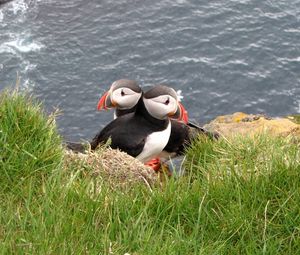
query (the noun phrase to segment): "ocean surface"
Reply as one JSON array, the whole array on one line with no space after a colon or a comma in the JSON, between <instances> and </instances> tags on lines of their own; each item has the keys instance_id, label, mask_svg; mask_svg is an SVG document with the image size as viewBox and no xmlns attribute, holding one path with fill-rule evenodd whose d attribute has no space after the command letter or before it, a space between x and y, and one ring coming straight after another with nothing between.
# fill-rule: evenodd
<instances>
[{"instance_id":1,"label":"ocean surface","mask_svg":"<svg viewBox=\"0 0 300 255\"><path fill-rule=\"evenodd\" d=\"M62 135L69 140L89 139L112 119L113 112L97 112L96 108L100 95L108 89L112 82L121 78L136 79L143 86L164 83L182 91L183 103L188 111L191 119L201 124L206 123L217 116L239 111L277 116L300 113L300 0L221 0L217 1L195 0L168 0L162 1L114 0L70 0L66 1L54 0L15 0L0 7L0 89L16 86L16 79L20 79L20 88L31 92L44 102L46 112L49 113L59 108L63 114L56 121Z\"/></svg>"}]
</instances>

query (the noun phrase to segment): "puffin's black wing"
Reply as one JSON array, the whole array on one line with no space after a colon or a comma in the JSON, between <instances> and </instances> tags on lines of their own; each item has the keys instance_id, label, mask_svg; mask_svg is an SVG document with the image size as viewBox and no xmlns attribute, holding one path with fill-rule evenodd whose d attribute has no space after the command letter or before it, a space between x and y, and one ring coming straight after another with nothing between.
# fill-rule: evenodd
<instances>
[{"instance_id":1,"label":"puffin's black wing","mask_svg":"<svg viewBox=\"0 0 300 255\"><path fill-rule=\"evenodd\" d=\"M171 132L169 140L167 144L163 150L169 153L176 153L174 154L179 155L183 154L185 145L189 144L191 139L189 135L189 127L185 124L181 122L179 122L175 120L171 120Z\"/></svg>"},{"instance_id":2,"label":"puffin's black wing","mask_svg":"<svg viewBox=\"0 0 300 255\"><path fill-rule=\"evenodd\" d=\"M133 118L134 114L126 114L126 115L119 117L111 122L95 136L91 142L91 149L95 150L99 144L105 144L110 138L111 140L110 147L114 149L119 149L125 152L134 157L138 156L142 151L144 147L147 135L147 130L140 126L140 125L136 120L136 118Z\"/></svg>"},{"instance_id":3,"label":"puffin's black wing","mask_svg":"<svg viewBox=\"0 0 300 255\"><path fill-rule=\"evenodd\" d=\"M177 156L181 155L185 152L185 147L190 145L193 140L199 135L205 135L209 137L211 139L218 139L220 135L216 132L210 132L198 126L199 125L189 123L187 124L182 123L175 120L171 120L171 134L168 143L163 150L171 154L175 154Z\"/></svg>"}]
</instances>

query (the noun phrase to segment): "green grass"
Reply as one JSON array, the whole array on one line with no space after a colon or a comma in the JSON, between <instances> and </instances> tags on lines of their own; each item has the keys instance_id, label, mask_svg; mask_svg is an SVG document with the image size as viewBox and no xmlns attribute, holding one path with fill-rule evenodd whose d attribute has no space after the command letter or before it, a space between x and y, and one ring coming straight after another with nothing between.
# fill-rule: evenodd
<instances>
[{"instance_id":1,"label":"green grass","mask_svg":"<svg viewBox=\"0 0 300 255\"><path fill-rule=\"evenodd\" d=\"M222 140L217 143L200 137L186 153L186 173L184 177L170 179L162 188L150 189L140 184L124 189L112 189L105 180L84 173L89 170L73 164L67 169L63 167L61 140L55 128L52 117L48 118L43 113L39 104L27 96L4 92L1 97L0 106L0 141L1 145L0 172L0 254L123 254L127 253L131 254L300 254L300 205L299 144L292 142L285 138L274 138L264 135L254 138L238 138L233 141ZM95 185L101 188L95 190Z\"/></svg>"},{"instance_id":2,"label":"green grass","mask_svg":"<svg viewBox=\"0 0 300 255\"><path fill-rule=\"evenodd\" d=\"M61 141L56 130L54 116L47 118L44 115L39 104L33 100L30 96L20 95L15 91L12 92L6 91L0 94L0 184L1 189L5 190L14 189L30 179L38 181L50 174L60 163L62 155Z\"/></svg>"}]
</instances>

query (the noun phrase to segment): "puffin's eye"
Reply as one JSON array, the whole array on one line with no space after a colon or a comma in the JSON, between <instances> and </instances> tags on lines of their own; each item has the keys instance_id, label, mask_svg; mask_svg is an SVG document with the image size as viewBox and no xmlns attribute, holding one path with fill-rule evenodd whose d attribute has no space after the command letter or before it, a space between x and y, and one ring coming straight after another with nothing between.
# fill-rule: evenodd
<instances>
[{"instance_id":1,"label":"puffin's eye","mask_svg":"<svg viewBox=\"0 0 300 255\"><path fill-rule=\"evenodd\" d=\"M170 101L169 98L163 103L166 105L168 105Z\"/></svg>"},{"instance_id":2,"label":"puffin's eye","mask_svg":"<svg viewBox=\"0 0 300 255\"><path fill-rule=\"evenodd\" d=\"M122 89L121 94L121 96L125 96L125 93Z\"/></svg>"}]
</instances>

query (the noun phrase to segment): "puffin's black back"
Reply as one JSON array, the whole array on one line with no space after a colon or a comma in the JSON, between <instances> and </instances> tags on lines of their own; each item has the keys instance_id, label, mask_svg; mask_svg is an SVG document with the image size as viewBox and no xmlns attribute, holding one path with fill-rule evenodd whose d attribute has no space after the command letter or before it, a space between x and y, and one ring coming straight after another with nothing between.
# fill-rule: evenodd
<instances>
[{"instance_id":1,"label":"puffin's black back","mask_svg":"<svg viewBox=\"0 0 300 255\"><path fill-rule=\"evenodd\" d=\"M145 108L142 97L139 101L135 112L133 113L126 114L116 119L111 122L95 136L91 143L91 149L94 150L100 144L106 143L110 137L111 139L111 148L115 149L117 148L128 153L130 155L134 157L138 156L142 151L144 147L146 139L151 133L164 130L167 126L169 122L169 119L163 120L159 120L154 118L149 114Z\"/></svg>"}]
</instances>

